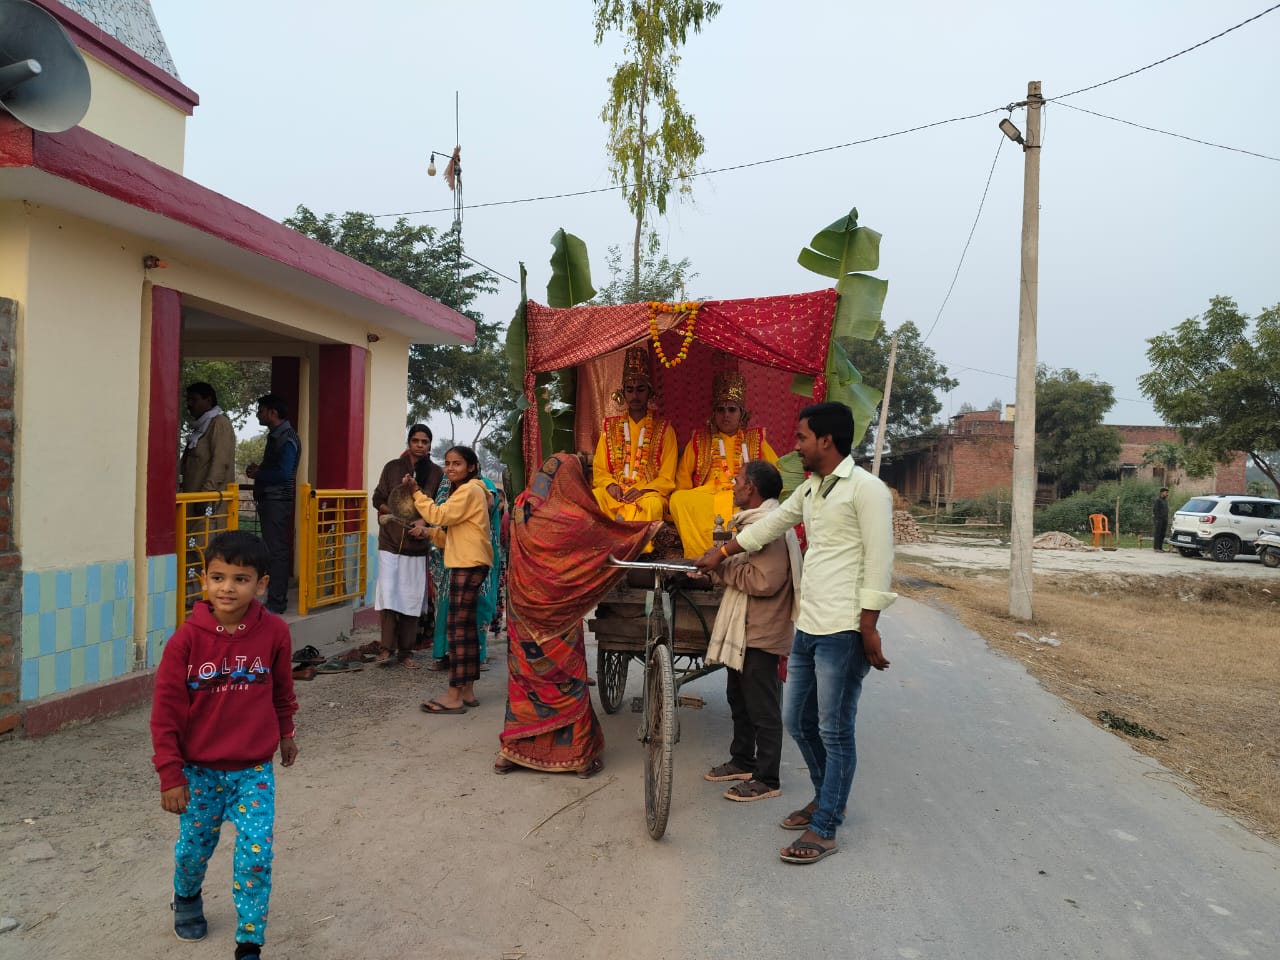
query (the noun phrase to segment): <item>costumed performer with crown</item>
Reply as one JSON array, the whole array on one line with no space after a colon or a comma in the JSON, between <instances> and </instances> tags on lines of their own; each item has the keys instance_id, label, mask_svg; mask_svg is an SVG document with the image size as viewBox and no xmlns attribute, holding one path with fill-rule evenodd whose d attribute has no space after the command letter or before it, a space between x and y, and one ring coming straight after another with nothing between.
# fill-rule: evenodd
<instances>
[{"instance_id":1,"label":"costumed performer with crown","mask_svg":"<svg viewBox=\"0 0 1280 960\"><path fill-rule=\"evenodd\" d=\"M749 428L750 413L746 409L746 380L738 371L721 371L714 376L712 383L712 412L706 427L695 430L683 452L676 473L676 491L670 496L670 511L682 541L685 558L700 558L712 545L716 517L721 516L727 530L734 511L733 482L742 466L754 460L765 460L774 465L779 458L767 442L763 428Z\"/></svg>"},{"instance_id":2,"label":"costumed performer with crown","mask_svg":"<svg viewBox=\"0 0 1280 960\"><path fill-rule=\"evenodd\" d=\"M650 354L646 345L635 345L626 350L621 389L613 394L614 401L626 407L624 415L605 417L593 462L593 494L602 511L611 518L636 521L662 521L668 498L675 487L677 440L674 430L666 419L650 411L649 404L654 394Z\"/></svg>"}]
</instances>

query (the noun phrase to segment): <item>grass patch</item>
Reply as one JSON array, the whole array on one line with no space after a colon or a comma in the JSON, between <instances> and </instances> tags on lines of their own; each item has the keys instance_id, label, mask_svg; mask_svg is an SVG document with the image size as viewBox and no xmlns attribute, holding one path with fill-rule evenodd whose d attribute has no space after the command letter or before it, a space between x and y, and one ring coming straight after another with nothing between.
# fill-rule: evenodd
<instances>
[{"instance_id":1,"label":"grass patch","mask_svg":"<svg viewBox=\"0 0 1280 960\"><path fill-rule=\"evenodd\" d=\"M1260 835L1280 841L1280 745L1275 721L1280 714L1280 649L1275 625L1280 606L1280 582L1188 578L1046 574L1035 577L1035 620L1030 625L1008 616L1008 575L976 574L969 576L898 562L899 592L925 602L936 600L999 651L1022 661L1036 678L1094 722L1120 735L1126 726L1100 723L1099 714L1123 718L1128 724L1164 738L1124 737L1134 748L1154 758L1192 783L1199 799L1231 814ZM1015 634L1057 635L1060 647L1040 646Z\"/></svg>"}]
</instances>

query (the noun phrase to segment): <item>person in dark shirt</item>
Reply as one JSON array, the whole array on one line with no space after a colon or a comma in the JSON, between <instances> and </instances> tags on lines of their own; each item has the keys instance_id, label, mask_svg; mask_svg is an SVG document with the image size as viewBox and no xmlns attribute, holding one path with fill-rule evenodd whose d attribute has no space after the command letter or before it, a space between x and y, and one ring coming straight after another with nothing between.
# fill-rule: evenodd
<instances>
[{"instance_id":1,"label":"person in dark shirt","mask_svg":"<svg viewBox=\"0 0 1280 960\"><path fill-rule=\"evenodd\" d=\"M250 464L245 472L254 483L253 494L261 527L261 534L268 547L271 556L266 607L271 613L284 614L287 604L289 579L292 571L292 552L294 533L295 480L301 452L300 439L289 420L287 403L279 395L267 394L258 399L257 420L269 430L261 464Z\"/></svg>"},{"instance_id":2,"label":"person in dark shirt","mask_svg":"<svg viewBox=\"0 0 1280 960\"><path fill-rule=\"evenodd\" d=\"M1169 512L1168 505L1169 488L1163 486L1153 504L1154 540L1154 550L1158 552L1164 552L1164 541L1168 527Z\"/></svg>"}]
</instances>

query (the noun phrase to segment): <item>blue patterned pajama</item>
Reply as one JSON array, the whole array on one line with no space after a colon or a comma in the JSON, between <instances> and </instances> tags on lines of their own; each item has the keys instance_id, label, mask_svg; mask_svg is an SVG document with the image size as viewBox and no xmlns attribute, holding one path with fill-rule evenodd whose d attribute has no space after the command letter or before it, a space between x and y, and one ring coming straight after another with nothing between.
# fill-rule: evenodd
<instances>
[{"instance_id":1,"label":"blue patterned pajama","mask_svg":"<svg viewBox=\"0 0 1280 960\"><path fill-rule=\"evenodd\" d=\"M175 892L184 897L194 896L202 887L209 861L218 843L223 822L229 820L236 828L236 842L233 861L233 898L238 918L236 942L263 944L268 912L273 852L274 796L274 766L269 762L242 770L221 771L186 764L184 768L191 796L186 812L180 815L180 833L175 848Z\"/></svg>"}]
</instances>

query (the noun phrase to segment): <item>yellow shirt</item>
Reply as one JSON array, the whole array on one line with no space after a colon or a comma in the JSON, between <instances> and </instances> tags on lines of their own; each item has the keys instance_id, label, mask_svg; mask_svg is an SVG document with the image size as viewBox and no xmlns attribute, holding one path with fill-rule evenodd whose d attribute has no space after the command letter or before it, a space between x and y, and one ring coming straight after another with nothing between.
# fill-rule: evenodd
<instances>
[{"instance_id":1,"label":"yellow shirt","mask_svg":"<svg viewBox=\"0 0 1280 960\"><path fill-rule=\"evenodd\" d=\"M488 567L493 566L493 557L488 512L488 500L484 484L478 480L471 480L458 487L443 504L438 505L429 497L419 491L414 494L414 506L426 522L440 528L432 531L432 541L443 548L443 562L447 568Z\"/></svg>"}]
</instances>

